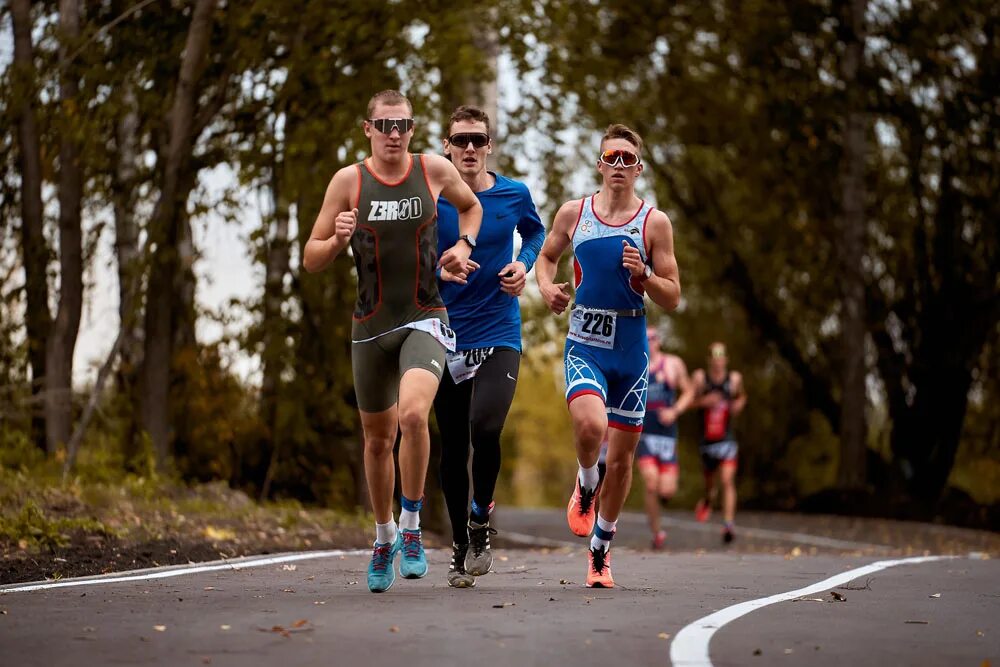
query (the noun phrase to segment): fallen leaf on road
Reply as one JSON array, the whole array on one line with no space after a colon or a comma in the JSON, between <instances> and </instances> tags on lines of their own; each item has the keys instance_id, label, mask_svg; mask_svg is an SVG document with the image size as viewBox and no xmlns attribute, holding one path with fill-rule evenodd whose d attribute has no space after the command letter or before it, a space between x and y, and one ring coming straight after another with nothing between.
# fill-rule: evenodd
<instances>
[{"instance_id":1,"label":"fallen leaf on road","mask_svg":"<svg viewBox=\"0 0 1000 667\"><path fill-rule=\"evenodd\" d=\"M941 598L941 593L936 593L929 596L931 598Z\"/></svg>"},{"instance_id":2,"label":"fallen leaf on road","mask_svg":"<svg viewBox=\"0 0 1000 667\"><path fill-rule=\"evenodd\" d=\"M211 664L212 660L211 661L211 657L203 657L202 659L202 663L205 664Z\"/></svg>"},{"instance_id":3,"label":"fallen leaf on road","mask_svg":"<svg viewBox=\"0 0 1000 667\"><path fill-rule=\"evenodd\" d=\"M922 620L907 620L903 622L906 624L919 624L928 625L930 621Z\"/></svg>"},{"instance_id":4,"label":"fallen leaf on road","mask_svg":"<svg viewBox=\"0 0 1000 667\"><path fill-rule=\"evenodd\" d=\"M281 570L284 571L295 571L297 568L297 566L293 564L283 564Z\"/></svg>"},{"instance_id":5,"label":"fallen leaf on road","mask_svg":"<svg viewBox=\"0 0 1000 667\"><path fill-rule=\"evenodd\" d=\"M558 582L562 585L571 585L575 583L567 579L562 579Z\"/></svg>"},{"instance_id":6,"label":"fallen leaf on road","mask_svg":"<svg viewBox=\"0 0 1000 667\"><path fill-rule=\"evenodd\" d=\"M667 639L671 636L669 633L661 632L656 636L660 639Z\"/></svg>"},{"instance_id":7,"label":"fallen leaf on road","mask_svg":"<svg viewBox=\"0 0 1000 667\"><path fill-rule=\"evenodd\" d=\"M217 590L216 587L212 586L207 586L202 590L206 591L210 591Z\"/></svg>"},{"instance_id":8,"label":"fallen leaf on road","mask_svg":"<svg viewBox=\"0 0 1000 667\"><path fill-rule=\"evenodd\" d=\"M976 633L976 635L980 637L984 636L984 632L981 630L977 630Z\"/></svg>"},{"instance_id":9,"label":"fallen leaf on road","mask_svg":"<svg viewBox=\"0 0 1000 667\"><path fill-rule=\"evenodd\" d=\"M325 605L326 603L326 601L314 601L313 604L316 605Z\"/></svg>"},{"instance_id":10,"label":"fallen leaf on road","mask_svg":"<svg viewBox=\"0 0 1000 667\"><path fill-rule=\"evenodd\" d=\"M556 601L556 598L552 597L550 597L548 601Z\"/></svg>"},{"instance_id":11,"label":"fallen leaf on road","mask_svg":"<svg viewBox=\"0 0 1000 667\"><path fill-rule=\"evenodd\" d=\"M220 629L224 631L227 631L231 629L231 626L227 624L222 624L224 625L220 625Z\"/></svg>"},{"instance_id":12,"label":"fallen leaf on road","mask_svg":"<svg viewBox=\"0 0 1000 667\"><path fill-rule=\"evenodd\" d=\"M394 626L390 626L389 631L393 633L397 633L400 631L399 630L398 626L392 625Z\"/></svg>"},{"instance_id":13,"label":"fallen leaf on road","mask_svg":"<svg viewBox=\"0 0 1000 667\"><path fill-rule=\"evenodd\" d=\"M834 600L842 602L847 600L846 596L843 595L834 591L830 591L830 595L834 598Z\"/></svg>"},{"instance_id":14,"label":"fallen leaf on road","mask_svg":"<svg viewBox=\"0 0 1000 667\"><path fill-rule=\"evenodd\" d=\"M762 650L758 648L753 651L753 655L758 656L762 655Z\"/></svg>"},{"instance_id":15,"label":"fallen leaf on road","mask_svg":"<svg viewBox=\"0 0 1000 667\"><path fill-rule=\"evenodd\" d=\"M164 625L155 625L154 624L153 629L158 632L165 632L166 630L166 626Z\"/></svg>"},{"instance_id":16,"label":"fallen leaf on road","mask_svg":"<svg viewBox=\"0 0 1000 667\"><path fill-rule=\"evenodd\" d=\"M515 602L505 602L503 603L491 605L495 608L499 608L501 609L510 606L515 606Z\"/></svg>"},{"instance_id":17,"label":"fallen leaf on road","mask_svg":"<svg viewBox=\"0 0 1000 667\"><path fill-rule=\"evenodd\" d=\"M289 588L284 588L286 589L282 589L282 592L288 593L292 593L296 592L294 590Z\"/></svg>"},{"instance_id":18,"label":"fallen leaf on road","mask_svg":"<svg viewBox=\"0 0 1000 667\"><path fill-rule=\"evenodd\" d=\"M499 560L501 560L503 562L507 562L509 559L509 557L501 555L500 557L499 555Z\"/></svg>"},{"instance_id":19,"label":"fallen leaf on road","mask_svg":"<svg viewBox=\"0 0 1000 667\"><path fill-rule=\"evenodd\" d=\"M794 651L794 650L790 648L788 648L784 649L784 655L789 655L793 653Z\"/></svg>"},{"instance_id":20,"label":"fallen leaf on road","mask_svg":"<svg viewBox=\"0 0 1000 667\"><path fill-rule=\"evenodd\" d=\"M8 611L6 610L0 610L0 615L8 615Z\"/></svg>"},{"instance_id":21,"label":"fallen leaf on road","mask_svg":"<svg viewBox=\"0 0 1000 667\"><path fill-rule=\"evenodd\" d=\"M292 626L294 628L298 628L302 627L307 624L308 624L308 620L302 619L295 621Z\"/></svg>"}]
</instances>

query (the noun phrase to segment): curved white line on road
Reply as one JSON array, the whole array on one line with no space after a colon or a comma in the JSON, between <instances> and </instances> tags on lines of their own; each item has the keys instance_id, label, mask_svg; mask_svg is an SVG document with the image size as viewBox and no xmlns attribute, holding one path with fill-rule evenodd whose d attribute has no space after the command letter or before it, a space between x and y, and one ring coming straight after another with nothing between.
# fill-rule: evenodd
<instances>
[{"instance_id":1,"label":"curved white line on road","mask_svg":"<svg viewBox=\"0 0 1000 667\"><path fill-rule=\"evenodd\" d=\"M353 549L355 550L337 550L302 552L258 559L216 561L203 564L185 565L130 575L105 575L94 578L81 577L50 582L17 585L0 589L0 593L25 592L61 588L160 579L223 570L238 571L244 569L311 559L366 555L370 550Z\"/></svg>"},{"instance_id":2,"label":"curved white line on road","mask_svg":"<svg viewBox=\"0 0 1000 667\"><path fill-rule=\"evenodd\" d=\"M879 561L866 566L850 570L803 588L741 603L728 607L702 618L684 627L673 639L670 650L670 659L674 667L712 667L709 652L709 644L714 634L725 625L755 610L779 602L790 600L829 589L868 574L899 565L924 563L955 558L957 556L928 556Z\"/></svg>"}]
</instances>

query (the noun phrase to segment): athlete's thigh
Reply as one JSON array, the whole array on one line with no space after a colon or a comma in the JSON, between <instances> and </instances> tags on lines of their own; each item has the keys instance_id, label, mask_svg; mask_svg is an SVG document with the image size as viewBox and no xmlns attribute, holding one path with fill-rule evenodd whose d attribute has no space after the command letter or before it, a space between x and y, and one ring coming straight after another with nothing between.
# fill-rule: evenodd
<instances>
[{"instance_id":1,"label":"athlete's thigh","mask_svg":"<svg viewBox=\"0 0 1000 667\"><path fill-rule=\"evenodd\" d=\"M637 461L638 469L643 480L646 488L651 491L656 490L659 476L659 466L655 458L648 456L643 456L641 453L642 445L640 440L639 449L637 453Z\"/></svg>"},{"instance_id":2,"label":"athlete's thigh","mask_svg":"<svg viewBox=\"0 0 1000 667\"><path fill-rule=\"evenodd\" d=\"M623 343L622 347L613 351L613 355L606 360L604 367L607 376L608 388L607 402L610 427L630 431L640 431L644 420L648 380L648 349L644 338L630 343Z\"/></svg>"},{"instance_id":3,"label":"athlete's thigh","mask_svg":"<svg viewBox=\"0 0 1000 667\"><path fill-rule=\"evenodd\" d=\"M520 362L520 353L516 350L506 347L498 347L483 363L478 370L476 376L470 382L474 383L470 415L471 421L475 423L490 423L501 426L505 420L514 397Z\"/></svg>"},{"instance_id":4,"label":"athlete's thigh","mask_svg":"<svg viewBox=\"0 0 1000 667\"><path fill-rule=\"evenodd\" d=\"M586 395L594 395L600 399L603 405L607 405L608 383L602 364L602 350L573 341L567 340L564 352L564 363L566 387L565 395L568 403L572 404L576 398Z\"/></svg>"},{"instance_id":5,"label":"athlete's thigh","mask_svg":"<svg viewBox=\"0 0 1000 667\"><path fill-rule=\"evenodd\" d=\"M395 405L398 397L399 357L399 349L404 339L402 332L392 332L369 341L352 343L352 372L359 411L370 413L380 413Z\"/></svg>"},{"instance_id":6,"label":"athlete's thigh","mask_svg":"<svg viewBox=\"0 0 1000 667\"><path fill-rule=\"evenodd\" d=\"M444 367L445 355L444 347L428 333L411 329L400 349L399 360L400 371L399 388L399 408L401 413L415 410L424 415L429 414L430 408L437 391Z\"/></svg>"}]
</instances>

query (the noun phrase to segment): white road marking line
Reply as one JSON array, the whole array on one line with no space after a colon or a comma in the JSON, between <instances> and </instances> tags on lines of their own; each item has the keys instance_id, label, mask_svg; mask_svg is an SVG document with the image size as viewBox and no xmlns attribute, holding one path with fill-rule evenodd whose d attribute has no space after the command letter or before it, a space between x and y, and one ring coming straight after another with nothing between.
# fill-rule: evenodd
<instances>
[{"instance_id":1,"label":"white road marking line","mask_svg":"<svg viewBox=\"0 0 1000 667\"><path fill-rule=\"evenodd\" d=\"M871 573L899 565L916 564L958 558L954 556L927 556L880 561L835 575L825 580L809 586L791 591L744 602L725 608L691 623L678 632L671 644L670 659L674 667L712 667L709 652L709 644L714 634L725 625L753 611L772 604L824 591Z\"/></svg>"},{"instance_id":2,"label":"white road marking line","mask_svg":"<svg viewBox=\"0 0 1000 667\"><path fill-rule=\"evenodd\" d=\"M25 592L61 588L160 579L223 570L231 570L236 571L244 569L311 559L368 555L370 550L354 549L304 552L264 558L253 558L236 560L214 561L202 564L183 565L135 574L116 575L116 574L66 579L58 581L16 585L0 589L0 593Z\"/></svg>"}]
</instances>

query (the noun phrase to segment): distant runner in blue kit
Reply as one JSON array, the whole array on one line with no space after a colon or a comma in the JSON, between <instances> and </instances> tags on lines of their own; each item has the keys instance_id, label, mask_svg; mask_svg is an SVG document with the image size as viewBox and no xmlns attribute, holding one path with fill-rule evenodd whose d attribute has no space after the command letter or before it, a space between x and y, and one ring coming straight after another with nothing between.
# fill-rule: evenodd
<instances>
[{"instance_id":1,"label":"distant runner in blue kit","mask_svg":"<svg viewBox=\"0 0 1000 667\"><path fill-rule=\"evenodd\" d=\"M489 537L497 532L490 525L493 497L501 463L500 437L515 391L521 353L521 319L518 299L544 240L545 231L526 185L486 170L486 160L493 148L488 114L473 106L461 106L450 116L444 150L481 203L485 215L477 238L465 240L474 246L469 260L475 270L460 278L443 269L440 274L440 292L457 338L456 351L448 354L447 365L434 405L442 439L441 482L452 526L453 550L448 585L458 588L474 587L476 577L490 572L493 560ZM449 248L460 241L458 211L443 197L438 204L439 248ZM518 255L512 262L515 230L523 241ZM472 500L470 509L468 465L472 447Z\"/></svg>"},{"instance_id":2,"label":"distant runner in blue kit","mask_svg":"<svg viewBox=\"0 0 1000 667\"><path fill-rule=\"evenodd\" d=\"M567 202L560 207L538 259L536 273L539 289L549 309L560 315L569 305L568 283L554 284L559 258L571 246L574 253L575 303L572 308L564 354L566 397L574 428L574 437L579 469L567 510L567 520L573 534L591 537L586 585L590 587L614 587L610 566L610 545L631 481L633 459L645 413L649 353L647 344L644 294L664 310L674 310L680 301L680 284L670 221L665 214L635 195L634 185L643 168L641 161L642 140L635 131L621 124L610 125L602 138L597 168L603 180L602 189L594 195ZM602 438L608 429L607 473L600 481L597 460ZM600 512L595 512L595 499L600 495Z\"/></svg>"},{"instance_id":3,"label":"distant runner in blue kit","mask_svg":"<svg viewBox=\"0 0 1000 667\"><path fill-rule=\"evenodd\" d=\"M655 327L648 327L647 332L650 353L646 413L637 453L638 468L645 484L644 504L651 533L653 549L662 549L666 541L666 532L661 528L660 505L665 506L676 493L678 481L678 457L677 450L678 430L677 419L691 404L694 398L694 388L682 359L675 355L661 352L660 337Z\"/></svg>"}]
</instances>

